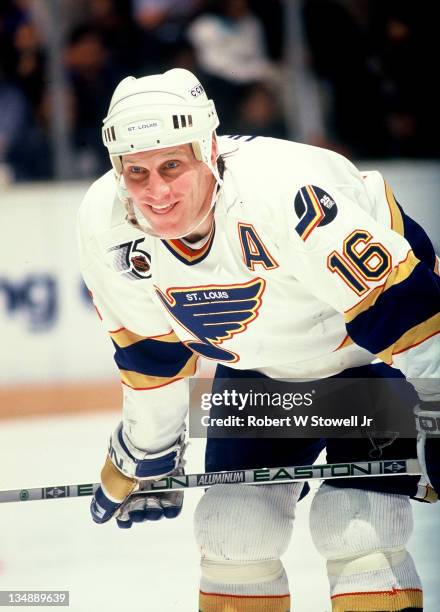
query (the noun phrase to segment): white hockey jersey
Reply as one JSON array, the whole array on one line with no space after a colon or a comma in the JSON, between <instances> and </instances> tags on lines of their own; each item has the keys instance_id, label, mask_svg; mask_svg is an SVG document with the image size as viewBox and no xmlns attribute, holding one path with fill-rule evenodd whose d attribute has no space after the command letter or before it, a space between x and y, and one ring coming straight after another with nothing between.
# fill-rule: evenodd
<instances>
[{"instance_id":1,"label":"white hockey jersey","mask_svg":"<svg viewBox=\"0 0 440 612\"><path fill-rule=\"evenodd\" d=\"M198 355L238 369L255 370L271 377L313 379L331 376L345 369L371 362L376 356L403 371L407 378L417 379L416 388L422 396L438 392L435 379L440 377L439 333L439 278L434 272L436 258L426 233L404 214L379 172L360 172L344 157L323 149L275 139L226 137L219 139L225 162L224 180L215 207L215 221L209 237L199 249L180 240L164 240L149 236L127 224L124 207L118 199L113 172L106 173L89 188L79 213L79 236L82 273L103 322L113 341L124 390L124 423L134 444L152 452L174 443L183 426L187 401L183 379L196 373Z\"/></svg>"}]
</instances>

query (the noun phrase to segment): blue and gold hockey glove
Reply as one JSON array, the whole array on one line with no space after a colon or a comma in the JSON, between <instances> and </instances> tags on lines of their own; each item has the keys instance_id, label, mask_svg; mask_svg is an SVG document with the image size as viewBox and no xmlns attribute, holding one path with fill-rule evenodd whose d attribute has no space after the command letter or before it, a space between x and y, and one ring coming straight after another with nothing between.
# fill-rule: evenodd
<instances>
[{"instance_id":1,"label":"blue and gold hockey glove","mask_svg":"<svg viewBox=\"0 0 440 612\"><path fill-rule=\"evenodd\" d=\"M101 485L97 490L92 500L90 509L93 520L97 523L103 523L115 517L120 528L130 528L133 522L141 522L151 520L156 521L163 517L174 518L180 514L183 502L183 492L160 493L156 495L136 496L135 491L142 489L143 481L157 480L167 475L173 474L183 474L183 456L185 448L183 435L172 447L156 453L148 453L133 446L125 434L121 423L111 437L110 442L109 453L101 473Z\"/></svg>"},{"instance_id":2,"label":"blue and gold hockey glove","mask_svg":"<svg viewBox=\"0 0 440 612\"><path fill-rule=\"evenodd\" d=\"M424 474L439 497L440 495L440 401L422 401L415 407L416 427L418 432L417 447L417 455Z\"/></svg>"},{"instance_id":3,"label":"blue and gold hockey glove","mask_svg":"<svg viewBox=\"0 0 440 612\"><path fill-rule=\"evenodd\" d=\"M168 493L152 494L139 496L134 493L128 497L121 507L120 511L116 519L118 526L126 529L131 527L133 522L156 521L162 518L175 518L180 514L183 503L183 491L176 491ZM184 475L184 470L180 468L170 473L173 475ZM142 490L144 481L139 482L139 490Z\"/></svg>"}]
</instances>

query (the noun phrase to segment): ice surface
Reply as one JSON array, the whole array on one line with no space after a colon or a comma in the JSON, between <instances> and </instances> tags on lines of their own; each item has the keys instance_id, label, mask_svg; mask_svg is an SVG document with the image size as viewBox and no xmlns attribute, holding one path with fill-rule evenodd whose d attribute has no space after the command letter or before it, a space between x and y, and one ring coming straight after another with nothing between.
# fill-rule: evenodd
<instances>
[{"instance_id":1,"label":"ice surface","mask_svg":"<svg viewBox=\"0 0 440 612\"><path fill-rule=\"evenodd\" d=\"M88 510L90 498L65 499L0 505L0 589L70 590L71 612L118 612L132 610L139 612L193 612L197 611L198 555L192 534L192 516L201 491L187 491L183 514L177 519L153 524L135 525L131 530L121 531L113 523L99 526L92 523ZM0 430L1 489L10 489L98 481L108 439L118 420L118 414L110 413L96 416L65 417L2 422ZM298 508L293 540L283 560L290 579L294 612L330 612L324 561L315 551L309 534L307 516L312 496L308 495ZM425 585L425 612L438 612L440 597L440 507L414 503L415 531L409 546ZM188 472L203 470L203 441L194 439L188 450Z\"/></svg>"}]
</instances>

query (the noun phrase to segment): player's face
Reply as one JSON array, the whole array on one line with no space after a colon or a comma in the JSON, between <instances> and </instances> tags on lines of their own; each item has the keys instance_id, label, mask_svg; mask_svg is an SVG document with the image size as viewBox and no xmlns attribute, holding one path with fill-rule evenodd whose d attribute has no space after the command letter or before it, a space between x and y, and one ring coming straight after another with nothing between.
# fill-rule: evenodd
<instances>
[{"instance_id":1,"label":"player's face","mask_svg":"<svg viewBox=\"0 0 440 612\"><path fill-rule=\"evenodd\" d=\"M138 211L146 218L155 234L162 238L169 238L184 236L197 239L208 233L212 223L212 211L196 231L196 235L188 235L192 228L206 216L210 209L215 180L206 164L197 160L194 155L191 145L186 144L152 151L123 155L123 175L126 187Z\"/></svg>"}]
</instances>

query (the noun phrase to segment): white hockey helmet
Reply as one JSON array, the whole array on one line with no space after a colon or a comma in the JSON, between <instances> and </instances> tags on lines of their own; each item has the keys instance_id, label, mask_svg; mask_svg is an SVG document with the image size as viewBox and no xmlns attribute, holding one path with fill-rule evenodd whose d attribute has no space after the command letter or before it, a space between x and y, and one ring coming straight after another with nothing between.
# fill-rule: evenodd
<instances>
[{"instance_id":1,"label":"white hockey helmet","mask_svg":"<svg viewBox=\"0 0 440 612\"><path fill-rule=\"evenodd\" d=\"M121 155L158 149L182 144L191 143L196 159L207 164L218 180L218 173L211 160L212 144L212 136L219 122L213 101L208 99L203 87L194 74L187 70L176 68L160 74L137 78L130 76L123 79L116 88L112 97L108 113L103 122L102 134L104 143L108 150L113 167L118 177L122 173Z\"/></svg>"}]
</instances>

